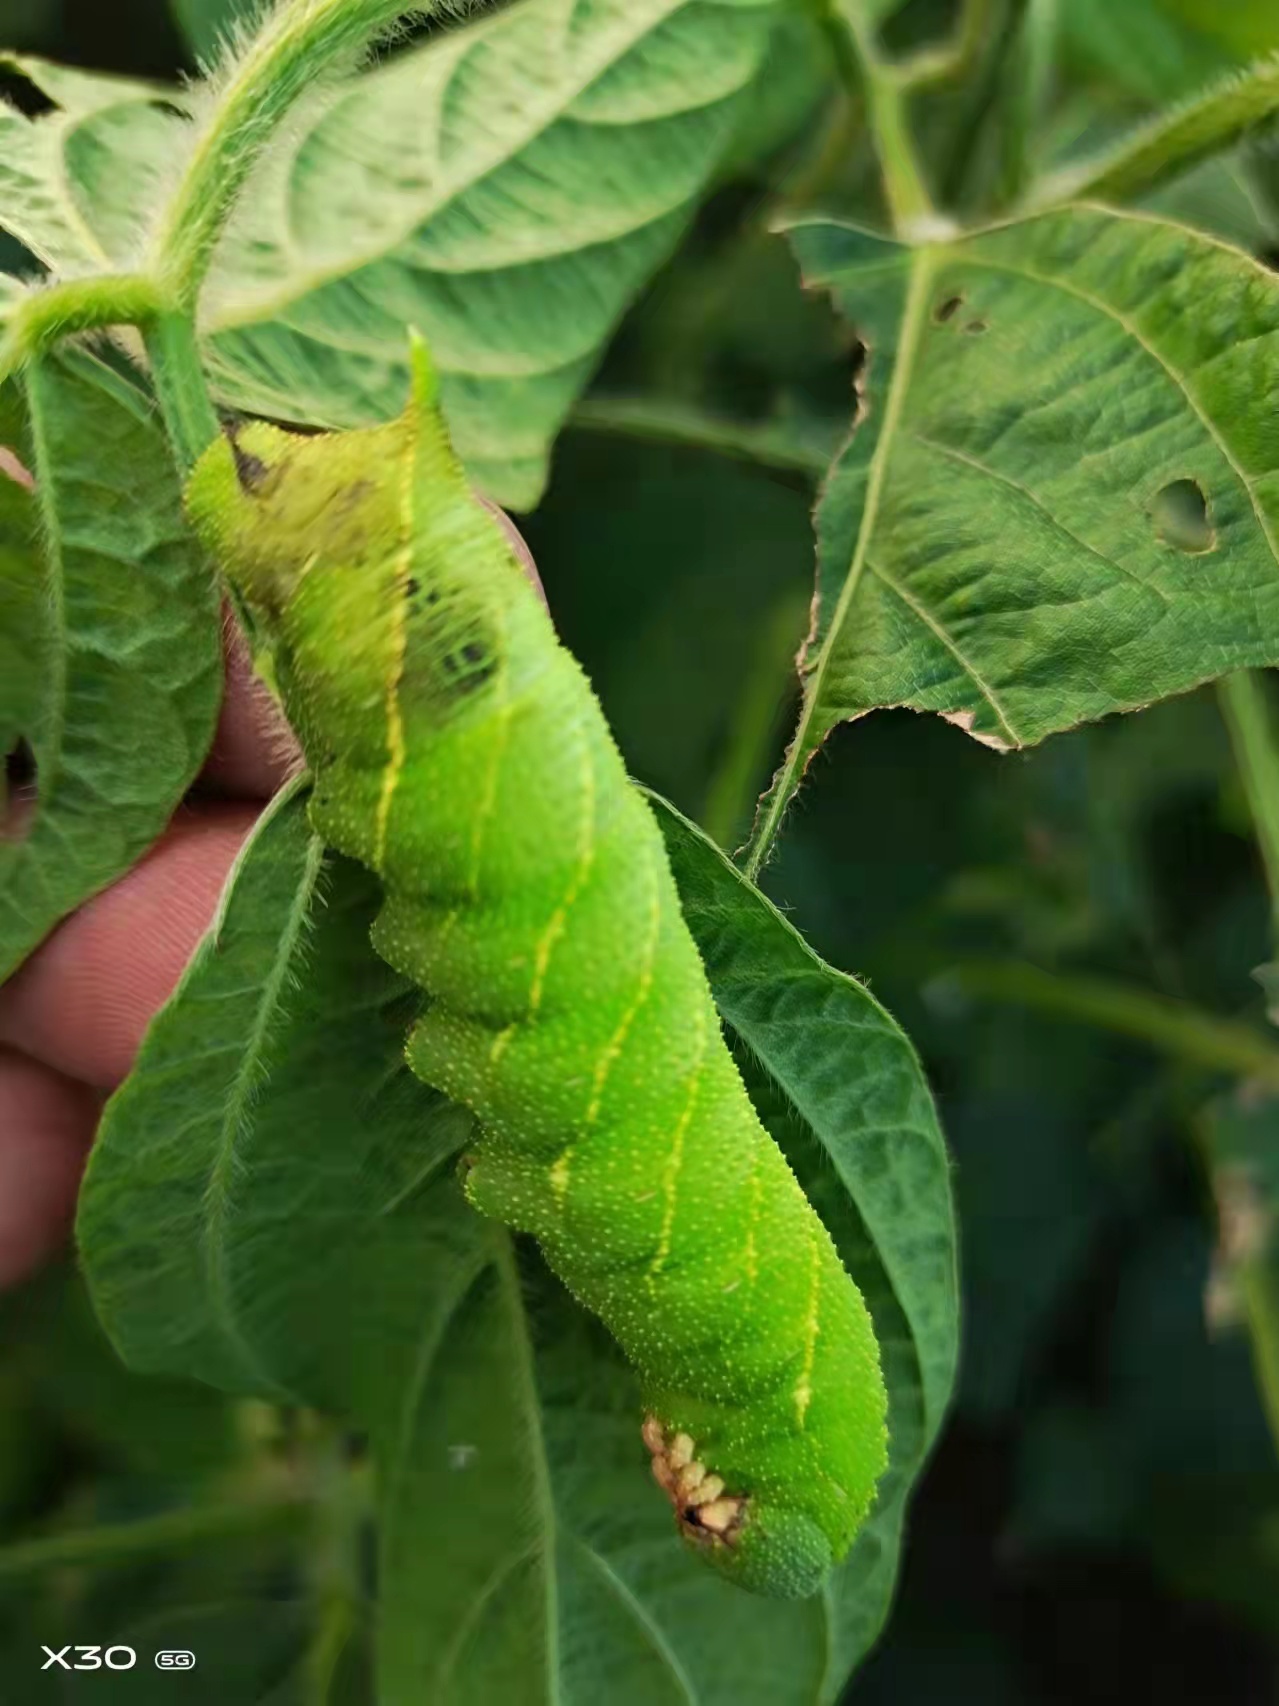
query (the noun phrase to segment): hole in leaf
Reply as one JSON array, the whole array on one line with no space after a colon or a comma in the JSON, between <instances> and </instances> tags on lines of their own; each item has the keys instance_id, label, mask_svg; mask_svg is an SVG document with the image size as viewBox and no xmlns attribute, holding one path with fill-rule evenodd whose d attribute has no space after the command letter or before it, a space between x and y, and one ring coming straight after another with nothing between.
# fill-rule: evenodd
<instances>
[{"instance_id":1,"label":"hole in leaf","mask_svg":"<svg viewBox=\"0 0 1279 1706\"><path fill-rule=\"evenodd\" d=\"M46 94L18 67L6 66L0 69L0 98L30 119L54 110L57 104Z\"/></svg>"},{"instance_id":2,"label":"hole in leaf","mask_svg":"<svg viewBox=\"0 0 1279 1706\"><path fill-rule=\"evenodd\" d=\"M0 841L18 842L24 839L29 829L37 797L37 764L33 749L25 738L20 737L4 757L4 781L0 796Z\"/></svg>"},{"instance_id":3,"label":"hole in leaf","mask_svg":"<svg viewBox=\"0 0 1279 1706\"><path fill-rule=\"evenodd\" d=\"M938 324L943 324L951 320L963 304L965 298L960 294L955 294L941 301L934 310L933 320Z\"/></svg>"},{"instance_id":4,"label":"hole in leaf","mask_svg":"<svg viewBox=\"0 0 1279 1706\"><path fill-rule=\"evenodd\" d=\"M1150 507L1151 521L1157 536L1164 542L1184 553L1194 555L1205 554L1215 549L1216 535L1210 519L1208 504L1202 489L1195 480L1187 478L1171 482L1157 493Z\"/></svg>"}]
</instances>

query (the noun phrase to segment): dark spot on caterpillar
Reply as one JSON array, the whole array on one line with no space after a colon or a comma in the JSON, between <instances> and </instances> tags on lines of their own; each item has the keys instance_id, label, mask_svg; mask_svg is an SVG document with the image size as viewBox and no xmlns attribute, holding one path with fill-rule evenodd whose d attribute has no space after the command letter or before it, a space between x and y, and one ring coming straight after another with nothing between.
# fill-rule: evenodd
<instances>
[{"instance_id":1,"label":"dark spot on caterpillar","mask_svg":"<svg viewBox=\"0 0 1279 1706\"><path fill-rule=\"evenodd\" d=\"M406 596L411 599L415 597L420 589L420 584L416 577L411 576L406 580L405 587Z\"/></svg>"},{"instance_id":2,"label":"dark spot on caterpillar","mask_svg":"<svg viewBox=\"0 0 1279 1706\"><path fill-rule=\"evenodd\" d=\"M963 294L956 294L944 300L935 308L933 316L935 323L942 324L952 319L964 302Z\"/></svg>"},{"instance_id":3,"label":"dark spot on caterpillar","mask_svg":"<svg viewBox=\"0 0 1279 1706\"><path fill-rule=\"evenodd\" d=\"M497 668L497 660L480 640L469 640L442 655L440 663L450 695L463 696L477 691L493 677Z\"/></svg>"},{"instance_id":4,"label":"dark spot on caterpillar","mask_svg":"<svg viewBox=\"0 0 1279 1706\"><path fill-rule=\"evenodd\" d=\"M336 521L343 518L359 507L363 502L375 489L372 481L366 478L360 478L333 494L326 507Z\"/></svg>"},{"instance_id":5,"label":"dark spot on caterpillar","mask_svg":"<svg viewBox=\"0 0 1279 1706\"><path fill-rule=\"evenodd\" d=\"M227 427L227 437L233 454L238 482L245 495L254 495L265 481L270 471L267 465L258 457L241 449L236 437L234 428Z\"/></svg>"}]
</instances>

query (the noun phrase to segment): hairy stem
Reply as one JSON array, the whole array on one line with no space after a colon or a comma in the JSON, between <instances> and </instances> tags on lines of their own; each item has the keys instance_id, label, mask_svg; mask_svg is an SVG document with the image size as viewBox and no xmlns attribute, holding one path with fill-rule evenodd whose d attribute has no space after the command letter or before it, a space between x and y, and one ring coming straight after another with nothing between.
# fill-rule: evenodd
<instances>
[{"instance_id":1,"label":"hairy stem","mask_svg":"<svg viewBox=\"0 0 1279 1706\"><path fill-rule=\"evenodd\" d=\"M185 313L167 312L160 315L145 332L145 345L159 404L179 469L185 477L218 433L220 427L204 380L192 318Z\"/></svg>"},{"instance_id":2,"label":"hairy stem","mask_svg":"<svg viewBox=\"0 0 1279 1706\"><path fill-rule=\"evenodd\" d=\"M979 56L994 15L994 0L965 0L957 29L951 41L942 47L926 49L901 62L892 69L899 86L909 89L920 89L961 81L973 67Z\"/></svg>"},{"instance_id":3,"label":"hairy stem","mask_svg":"<svg viewBox=\"0 0 1279 1706\"><path fill-rule=\"evenodd\" d=\"M156 233L151 264L167 303L177 311L193 312L214 249L247 178L293 103L321 75L360 52L376 34L394 25L404 13L435 14L451 0L288 0L272 14L245 54L234 63Z\"/></svg>"},{"instance_id":4,"label":"hairy stem","mask_svg":"<svg viewBox=\"0 0 1279 1706\"><path fill-rule=\"evenodd\" d=\"M808 601L789 592L772 610L762 626L755 652L732 717L726 750L710 782L702 812L702 828L727 852L757 800L761 783L766 780L769 755L774 751L782 714L795 679L794 659L797 643L803 632Z\"/></svg>"},{"instance_id":5,"label":"hairy stem","mask_svg":"<svg viewBox=\"0 0 1279 1706\"><path fill-rule=\"evenodd\" d=\"M1267 689L1266 677L1260 672L1241 671L1223 678L1218 685L1219 702L1230 737L1238 771L1245 790L1265 870L1271 901L1274 944L1279 948L1279 738Z\"/></svg>"},{"instance_id":6,"label":"hairy stem","mask_svg":"<svg viewBox=\"0 0 1279 1706\"><path fill-rule=\"evenodd\" d=\"M966 993L1037 1010L1139 1039L1163 1052L1200 1067L1253 1078L1279 1088L1279 1049L1260 1031L1247 1024L1219 1018L1181 1002L1115 981L1085 976L1053 974L1021 962L965 962L947 974Z\"/></svg>"},{"instance_id":7,"label":"hairy stem","mask_svg":"<svg viewBox=\"0 0 1279 1706\"><path fill-rule=\"evenodd\" d=\"M64 337L111 326L144 324L157 312L158 298L152 280L137 274L107 274L55 284L24 297L12 315L0 347L0 382L26 362Z\"/></svg>"}]
</instances>

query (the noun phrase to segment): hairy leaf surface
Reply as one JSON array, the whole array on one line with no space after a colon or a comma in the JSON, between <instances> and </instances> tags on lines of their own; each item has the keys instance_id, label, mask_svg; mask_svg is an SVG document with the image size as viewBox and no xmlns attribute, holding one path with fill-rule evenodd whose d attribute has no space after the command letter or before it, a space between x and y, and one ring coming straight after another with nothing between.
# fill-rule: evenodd
<instances>
[{"instance_id":1,"label":"hairy leaf surface","mask_svg":"<svg viewBox=\"0 0 1279 1706\"><path fill-rule=\"evenodd\" d=\"M0 227L19 239L39 260L55 271L72 274L100 271L135 256L148 215L157 204L176 152L183 148L187 127L178 108L183 98L176 92L129 79L92 74L33 58L0 55L0 64L26 79L55 104L53 110L30 119L0 101Z\"/></svg>"},{"instance_id":2,"label":"hairy leaf surface","mask_svg":"<svg viewBox=\"0 0 1279 1706\"><path fill-rule=\"evenodd\" d=\"M760 825L765 846L810 758L836 724L883 705L938 711L998 748L1024 747L1079 722L1147 704L1233 669L1279 659L1279 447L1270 428L1271 399L1279 373L1279 282L1240 252L1160 220L1076 207L913 251L832 221L797 226L793 235L810 282L828 287L869 345L857 428L830 473L818 518L819 571L814 627L803 665L805 696L799 729Z\"/></svg>"},{"instance_id":3,"label":"hairy leaf surface","mask_svg":"<svg viewBox=\"0 0 1279 1706\"><path fill-rule=\"evenodd\" d=\"M403 324L413 322L426 334L442 378L442 397L452 436L473 477L503 503L529 507L540 493L550 444L623 310L670 250L743 115L777 14L770 0L522 0L519 4L439 38L354 81L266 162L221 250L204 307L213 379L224 401L277 418L336 427L373 423L397 413L406 388Z\"/></svg>"},{"instance_id":4,"label":"hairy leaf surface","mask_svg":"<svg viewBox=\"0 0 1279 1706\"><path fill-rule=\"evenodd\" d=\"M8 974L63 915L128 869L159 835L208 750L221 695L221 658L215 582L182 519L178 483L161 430L144 397L95 358L78 354L39 361L24 374L28 443L22 451L36 478L51 628L42 706L36 729L23 732L35 752L39 801L26 839L0 843L0 978Z\"/></svg>"},{"instance_id":5,"label":"hairy leaf surface","mask_svg":"<svg viewBox=\"0 0 1279 1706\"><path fill-rule=\"evenodd\" d=\"M878 1631L895 1567L902 1501L945 1402L954 1355L953 1236L944 1162L929 1099L909 1044L859 986L825 967L698 834L671 813L663 817L693 925L726 1015L746 1042L765 1107L865 1289L884 1343L895 1430L887 1497L823 1600L771 1603L742 1596L674 1545L668 1505L646 1476L636 1381L605 1334L568 1299L529 1245L468 1210L451 1164L471 1122L407 1075L401 1046L413 999L366 943L377 887L357 866L319 857L296 794L273 807L244 854L213 934L147 1040L135 1077L112 1101L90 1169L78 1230L96 1303L129 1361L354 1412L373 1435L381 1472L384 1701L589 1701L605 1691L654 1702L831 1701ZM887 1227L881 1217L903 1189L912 1197ZM815 1048L795 1047L811 1022Z\"/></svg>"}]
</instances>

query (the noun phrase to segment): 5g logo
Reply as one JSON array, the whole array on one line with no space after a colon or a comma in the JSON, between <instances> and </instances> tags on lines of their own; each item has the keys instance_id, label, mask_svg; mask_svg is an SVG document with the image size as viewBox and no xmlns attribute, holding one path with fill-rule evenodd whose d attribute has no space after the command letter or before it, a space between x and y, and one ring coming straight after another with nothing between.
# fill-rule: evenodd
<instances>
[{"instance_id":1,"label":"5g logo","mask_svg":"<svg viewBox=\"0 0 1279 1706\"><path fill-rule=\"evenodd\" d=\"M155 1654L155 1667L164 1670L188 1670L195 1667L195 1654L188 1650L161 1650Z\"/></svg>"},{"instance_id":2,"label":"5g logo","mask_svg":"<svg viewBox=\"0 0 1279 1706\"><path fill-rule=\"evenodd\" d=\"M136 1651L130 1646L115 1645L105 1648L95 1645L65 1646L57 1651L41 1644L47 1660L40 1669L48 1670L56 1666L68 1670L86 1671L104 1668L120 1671L132 1669L137 1661ZM67 1655L73 1653L75 1657L69 1661Z\"/></svg>"}]
</instances>

